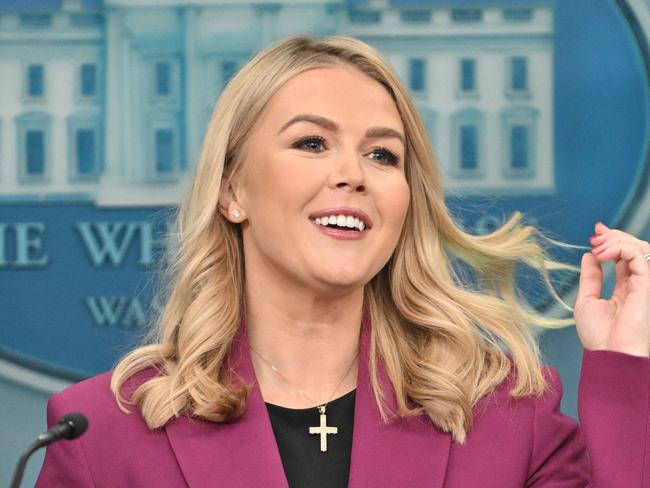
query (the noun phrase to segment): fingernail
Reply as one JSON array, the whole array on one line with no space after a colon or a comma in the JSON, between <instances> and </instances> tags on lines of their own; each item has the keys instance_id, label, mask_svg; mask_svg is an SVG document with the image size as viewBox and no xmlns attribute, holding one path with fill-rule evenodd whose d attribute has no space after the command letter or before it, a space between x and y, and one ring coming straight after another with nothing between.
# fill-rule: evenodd
<instances>
[{"instance_id":1,"label":"fingernail","mask_svg":"<svg viewBox=\"0 0 650 488\"><path fill-rule=\"evenodd\" d=\"M590 241L588 242L592 242L598 237L600 236L596 235L592 235L588 240Z\"/></svg>"}]
</instances>

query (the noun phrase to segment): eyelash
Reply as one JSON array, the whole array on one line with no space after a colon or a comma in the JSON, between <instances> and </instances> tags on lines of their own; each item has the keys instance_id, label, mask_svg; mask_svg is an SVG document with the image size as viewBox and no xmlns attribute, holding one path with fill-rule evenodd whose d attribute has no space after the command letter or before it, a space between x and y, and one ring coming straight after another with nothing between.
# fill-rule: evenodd
<instances>
[{"instance_id":1,"label":"eyelash","mask_svg":"<svg viewBox=\"0 0 650 488\"><path fill-rule=\"evenodd\" d=\"M389 157L388 161L384 163L380 161L380 164L384 164L393 166L397 166L400 160L399 156L392 151L387 148L382 146L377 147L373 148L373 152L380 152ZM324 145L326 141L323 137L314 135L304 137L293 143L292 147L298 149L304 144L308 142L316 141ZM311 149L307 149L308 151L313 152L318 152Z\"/></svg>"}]
</instances>

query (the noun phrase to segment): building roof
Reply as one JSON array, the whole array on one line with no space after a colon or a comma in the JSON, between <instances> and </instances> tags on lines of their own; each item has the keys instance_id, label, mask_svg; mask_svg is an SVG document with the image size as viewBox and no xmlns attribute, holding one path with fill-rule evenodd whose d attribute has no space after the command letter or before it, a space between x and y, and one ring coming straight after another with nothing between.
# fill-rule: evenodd
<instances>
[{"instance_id":1,"label":"building roof","mask_svg":"<svg viewBox=\"0 0 650 488\"><path fill-rule=\"evenodd\" d=\"M554 4L556 0L389 0L389 5L400 8L407 7L475 7L498 6L533 6ZM55 11L61 8L62 0L0 0L0 11L21 12L46 12ZM96 8L102 6L103 0L83 0L84 6L88 8ZM345 0L349 6L364 6L369 4L369 0ZM179 0L178 4L182 6L185 2Z\"/></svg>"},{"instance_id":2,"label":"building roof","mask_svg":"<svg viewBox=\"0 0 650 488\"><path fill-rule=\"evenodd\" d=\"M43 13L54 12L61 9L63 2L62 0L0 0L0 12L24 12ZM82 0L84 7L93 9L101 6L103 0Z\"/></svg>"},{"instance_id":3,"label":"building roof","mask_svg":"<svg viewBox=\"0 0 650 488\"><path fill-rule=\"evenodd\" d=\"M450 7L469 8L473 7L477 8L491 6L518 7L527 7L552 5L556 2L553 0L389 0L390 6L403 8L404 7ZM364 6L369 4L369 0L347 0L348 5L355 6Z\"/></svg>"}]
</instances>

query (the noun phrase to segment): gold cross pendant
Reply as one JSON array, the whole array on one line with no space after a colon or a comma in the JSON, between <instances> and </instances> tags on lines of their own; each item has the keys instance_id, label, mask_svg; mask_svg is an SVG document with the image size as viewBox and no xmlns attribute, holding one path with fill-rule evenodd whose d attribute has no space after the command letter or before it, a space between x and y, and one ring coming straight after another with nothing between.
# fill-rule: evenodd
<instances>
[{"instance_id":1,"label":"gold cross pendant","mask_svg":"<svg viewBox=\"0 0 650 488\"><path fill-rule=\"evenodd\" d=\"M318 407L320 414L320 426L316 427L309 427L309 434L320 434L320 452L327 452L327 434L336 434L338 431L337 427L326 426L327 422L325 411L326 406L324 405Z\"/></svg>"}]
</instances>

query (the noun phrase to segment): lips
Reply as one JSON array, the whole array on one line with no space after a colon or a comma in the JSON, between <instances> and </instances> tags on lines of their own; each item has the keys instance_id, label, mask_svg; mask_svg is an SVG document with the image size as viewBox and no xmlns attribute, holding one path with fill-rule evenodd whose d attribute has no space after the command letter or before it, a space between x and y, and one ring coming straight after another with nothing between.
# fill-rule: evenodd
<instances>
[{"instance_id":1,"label":"lips","mask_svg":"<svg viewBox=\"0 0 650 488\"><path fill-rule=\"evenodd\" d=\"M364 212L362 210L348 207L340 207L336 208L330 208L322 210L312 213L309 217L312 221L317 218L329 217L331 216L338 217L339 215L350 216L357 218L364 223L365 228L368 229L372 228L372 221L368 215Z\"/></svg>"}]
</instances>

